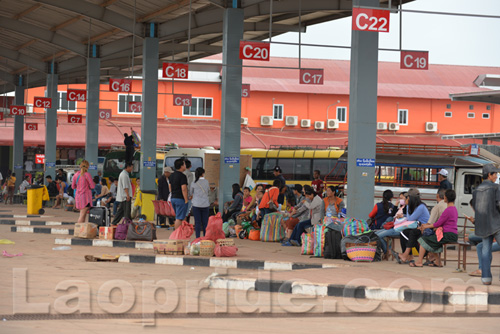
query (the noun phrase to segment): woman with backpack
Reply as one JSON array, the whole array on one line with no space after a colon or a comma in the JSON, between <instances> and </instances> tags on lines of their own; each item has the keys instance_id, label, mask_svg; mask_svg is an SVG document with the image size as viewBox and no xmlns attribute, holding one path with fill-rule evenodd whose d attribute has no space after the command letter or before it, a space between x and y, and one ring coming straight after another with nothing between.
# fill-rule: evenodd
<instances>
[{"instance_id":1,"label":"woman with backpack","mask_svg":"<svg viewBox=\"0 0 500 334\"><path fill-rule=\"evenodd\" d=\"M80 170L73 176L72 187L75 191L76 208L80 211L80 215L77 223L84 223L86 219L86 216L89 210L92 206L92 191L95 187L92 177L88 171L89 165L89 161L83 160L80 164Z\"/></svg>"},{"instance_id":2,"label":"woman with backpack","mask_svg":"<svg viewBox=\"0 0 500 334\"><path fill-rule=\"evenodd\" d=\"M371 230L377 230L382 229L383 224L388 221L388 219L392 220L395 213L395 208L391 201L393 199L394 195L392 191L388 189L383 192L383 200L375 205L368 217L372 219Z\"/></svg>"},{"instance_id":3,"label":"woman with backpack","mask_svg":"<svg viewBox=\"0 0 500 334\"><path fill-rule=\"evenodd\" d=\"M235 213L241 211L243 204L243 194L240 188L239 184L236 183L232 185L233 193L232 192L233 201L225 211L223 217L222 217L224 222L227 222L230 217Z\"/></svg>"}]
</instances>

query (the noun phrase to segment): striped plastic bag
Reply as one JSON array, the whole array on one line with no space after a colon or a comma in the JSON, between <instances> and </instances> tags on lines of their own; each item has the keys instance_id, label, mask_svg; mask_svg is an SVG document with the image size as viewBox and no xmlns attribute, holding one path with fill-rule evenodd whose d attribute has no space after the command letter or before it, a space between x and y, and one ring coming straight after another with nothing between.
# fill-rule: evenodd
<instances>
[{"instance_id":1,"label":"striped plastic bag","mask_svg":"<svg viewBox=\"0 0 500 334\"><path fill-rule=\"evenodd\" d=\"M269 213L264 216L260 232L260 237L261 241L266 242L278 242L285 238L285 230L281 223L283 218L282 214L278 213Z\"/></svg>"},{"instance_id":2,"label":"striped plastic bag","mask_svg":"<svg viewBox=\"0 0 500 334\"><path fill-rule=\"evenodd\" d=\"M310 233L303 233L301 236L301 244L302 242L301 249L301 255L313 255L314 253L314 234Z\"/></svg>"},{"instance_id":3,"label":"striped plastic bag","mask_svg":"<svg viewBox=\"0 0 500 334\"><path fill-rule=\"evenodd\" d=\"M322 224L318 224L314 226L314 256L317 257L323 257L324 253L325 239L325 232L326 226Z\"/></svg>"},{"instance_id":4,"label":"striped plastic bag","mask_svg":"<svg viewBox=\"0 0 500 334\"><path fill-rule=\"evenodd\" d=\"M344 223L343 229L342 231L343 237L352 236L358 236L371 231L366 221L361 219L349 218L345 218Z\"/></svg>"}]
</instances>

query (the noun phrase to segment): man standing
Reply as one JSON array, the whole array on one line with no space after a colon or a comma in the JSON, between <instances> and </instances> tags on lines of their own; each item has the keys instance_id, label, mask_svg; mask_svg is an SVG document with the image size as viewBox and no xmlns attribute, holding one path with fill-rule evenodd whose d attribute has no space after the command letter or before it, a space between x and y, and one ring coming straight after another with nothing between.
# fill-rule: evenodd
<instances>
[{"instance_id":1,"label":"man standing","mask_svg":"<svg viewBox=\"0 0 500 334\"><path fill-rule=\"evenodd\" d=\"M314 180L313 180L311 185L316 194L322 197L324 190L324 184L321 178L320 170L314 170L313 175Z\"/></svg>"},{"instance_id":2,"label":"man standing","mask_svg":"<svg viewBox=\"0 0 500 334\"><path fill-rule=\"evenodd\" d=\"M112 222L112 225L117 225L123 217L130 219L131 209L132 187L130 179L129 174L132 170L132 163L126 163L125 169L119 174L118 182L116 200L119 204L116 214Z\"/></svg>"},{"instance_id":3,"label":"man standing","mask_svg":"<svg viewBox=\"0 0 500 334\"><path fill-rule=\"evenodd\" d=\"M171 167L165 167L163 170L163 174L158 180L158 194L157 199L159 200L168 201L170 193L170 187L169 178L173 171ZM165 218L164 216L160 216L159 224L162 226L166 225L165 222Z\"/></svg>"},{"instance_id":4,"label":"man standing","mask_svg":"<svg viewBox=\"0 0 500 334\"><path fill-rule=\"evenodd\" d=\"M273 171L273 173L275 177L276 180L279 180L280 184L281 185L277 187L280 188L282 187L280 186L286 186L286 181L282 174L282 171L280 167L278 166L276 166Z\"/></svg>"},{"instance_id":5,"label":"man standing","mask_svg":"<svg viewBox=\"0 0 500 334\"><path fill-rule=\"evenodd\" d=\"M187 178L188 199L187 216L188 216L187 221L189 221L189 219L191 208L191 200L192 194L190 194L191 185L194 181L194 175L191 171L191 167L192 165L190 161L186 159L185 161L186 169L184 172Z\"/></svg>"},{"instance_id":6,"label":"man standing","mask_svg":"<svg viewBox=\"0 0 500 334\"><path fill-rule=\"evenodd\" d=\"M483 167L483 181L473 193L472 202L472 206L475 212L475 234L482 239L483 247L481 257L482 261L482 281L484 285L491 285L492 281L491 267L492 255L492 247L493 239L500 240L500 189L496 182L498 176L497 174L500 170L493 164L488 164Z\"/></svg>"},{"instance_id":7,"label":"man standing","mask_svg":"<svg viewBox=\"0 0 500 334\"><path fill-rule=\"evenodd\" d=\"M170 176L171 194L171 199L172 205L176 215L175 225L175 229L177 229L185 218L187 214L188 200L188 190L187 185L188 183L187 178L184 172L186 170L185 159L178 159L174 162L175 172Z\"/></svg>"},{"instance_id":8,"label":"man standing","mask_svg":"<svg viewBox=\"0 0 500 334\"><path fill-rule=\"evenodd\" d=\"M447 177L448 175L448 171L444 169L441 169L438 173L438 180L440 183L439 190L442 189L446 190L449 189L453 189L452 184L448 181Z\"/></svg>"},{"instance_id":9,"label":"man standing","mask_svg":"<svg viewBox=\"0 0 500 334\"><path fill-rule=\"evenodd\" d=\"M128 163L132 163L133 159L134 151L134 143L133 136L131 135L129 136L126 132L124 135L124 144L126 149L125 162Z\"/></svg>"}]
</instances>

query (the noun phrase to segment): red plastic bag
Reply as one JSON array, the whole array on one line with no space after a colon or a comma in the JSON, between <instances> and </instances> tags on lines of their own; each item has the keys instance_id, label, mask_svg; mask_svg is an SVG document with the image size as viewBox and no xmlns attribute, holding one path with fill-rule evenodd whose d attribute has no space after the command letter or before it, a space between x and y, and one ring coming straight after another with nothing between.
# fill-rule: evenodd
<instances>
[{"instance_id":1,"label":"red plastic bag","mask_svg":"<svg viewBox=\"0 0 500 334\"><path fill-rule=\"evenodd\" d=\"M163 211L163 206L160 200L155 200L151 201L153 202L155 212L157 215L161 215L163 216L165 215Z\"/></svg>"},{"instance_id":2,"label":"red plastic bag","mask_svg":"<svg viewBox=\"0 0 500 334\"><path fill-rule=\"evenodd\" d=\"M185 221L183 221L180 227L175 230L170 236L169 239L177 240L181 240L190 239L190 238L194 232L194 226Z\"/></svg>"},{"instance_id":3,"label":"red plastic bag","mask_svg":"<svg viewBox=\"0 0 500 334\"><path fill-rule=\"evenodd\" d=\"M173 208L172 203L169 201L161 201L161 205L163 209L163 214L164 216L175 217L175 212Z\"/></svg>"},{"instance_id":4,"label":"red plastic bag","mask_svg":"<svg viewBox=\"0 0 500 334\"><path fill-rule=\"evenodd\" d=\"M236 246L221 246L217 244L215 247L214 252L216 257L232 257L236 256L238 249Z\"/></svg>"},{"instance_id":5,"label":"red plastic bag","mask_svg":"<svg viewBox=\"0 0 500 334\"><path fill-rule=\"evenodd\" d=\"M191 243L196 243L202 240L211 240L215 242L219 239L225 239L225 234L222 228L223 222L222 217L220 212L216 214L218 215L212 216L210 217L208 223L205 236L196 239Z\"/></svg>"}]
</instances>

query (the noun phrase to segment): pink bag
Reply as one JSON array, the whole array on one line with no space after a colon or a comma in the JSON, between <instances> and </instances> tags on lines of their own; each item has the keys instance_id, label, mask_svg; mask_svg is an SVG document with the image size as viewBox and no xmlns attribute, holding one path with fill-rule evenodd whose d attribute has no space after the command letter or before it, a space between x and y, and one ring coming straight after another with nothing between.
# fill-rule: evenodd
<instances>
[{"instance_id":1,"label":"pink bag","mask_svg":"<svg viewBox=\"0 0 500 334\"><path fill-rule=\"evenodd\" d=\"M225 239L225 234L222 228L223 222L222 217L220 212L216 214L218 215L212 216L210 217L208 223L205 236L203 237L198 238L193 241L192 244L196 243L202 240L211 240L215 242L219 239Z\"/></svg>"},{"instance_id":2,"label":"pink bag","mask_svg":"<svg viewBox=\"0 0 500 334\"><path fill-rule=\"evenodd\" d=\"M178 228L170 235L169 239L178 240L183 240L190 239L190 238L194 232L194 226L185 221L184 220L179 228Z\"/></svg>"},{"instance_id":3,"label":"pink bag","mask_svg":"<svg viewBox=\"0 0 500 334\"><path fill-rule=\"evenodd\" d=\"M236 256L238 249L236 246L221 246L218 244L216 244L214 251L215 256L218 257L232 257Z\"/></svg>"},{"instance_id":4,"label":"pink bag","mask_svg":"<svg viewBox=\"0 0 500 334\"><path fill-rule=\"evenodd\" d=\"M161 201L161 204L163 208L163 214L164 216L175 217L175 212L173 208L172 203L169 201Z\"/></svg>"},{"instance_id":5,"label":"pink bag","mask_svg":"<svg viewBox=\"0 0 500 334\"><path fill-rule=\"evenodd\" d=\"M158 200L153 200L154 209L156 214L158 215L165 216L163 209L163 206L162 201Z\"/></svg>"},{"instance_id":6,"label":"pink bag","mask_svg":"<svg viewBox=\"0 0 500 334\"><path fill-rule=\"evenodd\" d=\"M437 228L435 233L436 233L437 240L438 242L442 240L443 236L444 236L443 229L444 228L440 227L438 228Z\"/></svg>"}]
</instances>

